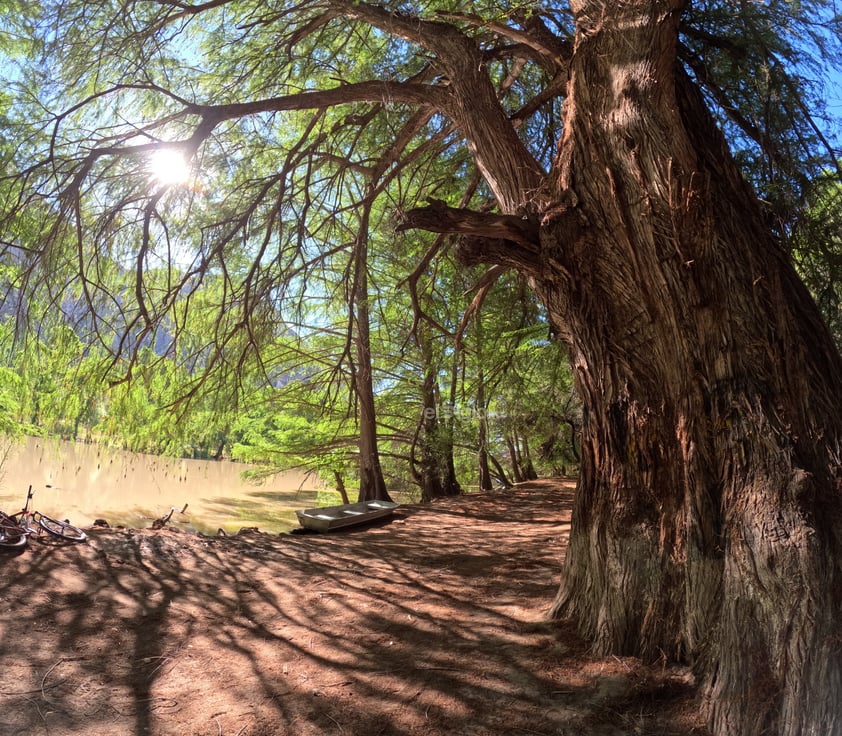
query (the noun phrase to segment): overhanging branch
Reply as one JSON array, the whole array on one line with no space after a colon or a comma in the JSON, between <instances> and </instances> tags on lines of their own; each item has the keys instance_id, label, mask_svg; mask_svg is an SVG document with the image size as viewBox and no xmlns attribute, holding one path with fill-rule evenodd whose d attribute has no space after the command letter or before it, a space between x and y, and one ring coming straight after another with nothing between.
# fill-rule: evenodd
<instances>
[{"instance_id":1,"label":"overhanging branch","mask_svg":"<svg viewBox=\"0 0 842 736\"><path fill-rule=\"evenodd\" d=\"M461 236L456 249L456 257L465 265L498 264L524 272L533 272L540 269L541 257L539 226L537 221L517 216L483 213L465 209L450 207L440 200L430 200L427 207L415 208L404 213L402 222L395 228L399 232L414 229Z\"/></svg>"},{"instance_id":2,"label":"overhanging branch","mask_svg":"<svg viewBox=\"0 0 842 736\"><path fill-rule=\"evenodd\" d=\"M482 238L499 239L507 241L534 254L539 252L539 233L538 224L533 220L513 215L504 215L478 212L466 209L448 207L443 201L431 199L428 206L410 210L405 213L402 221L396 228L398 232L414 229L421 229L429 232L459 234Z\"/></svg>"}]
</instances>

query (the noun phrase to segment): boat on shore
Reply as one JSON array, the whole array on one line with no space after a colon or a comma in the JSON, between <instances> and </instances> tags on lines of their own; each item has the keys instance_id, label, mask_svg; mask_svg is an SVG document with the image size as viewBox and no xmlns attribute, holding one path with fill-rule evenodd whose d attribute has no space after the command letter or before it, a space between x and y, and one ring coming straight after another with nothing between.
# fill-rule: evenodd
<instances>
[{"instance_id":1,"label":"boat on shore","mask_svg":"<svg viewBox=\"0 0 842 736\"><path fill-rule=\"evenodd\" d=\"M389 516L398 508L400 504L388 501L373 500L335 506L300 510L296 511L301 526L312 531L325 532L347 527L360 525Z\"/></svg>"}]
</instances>

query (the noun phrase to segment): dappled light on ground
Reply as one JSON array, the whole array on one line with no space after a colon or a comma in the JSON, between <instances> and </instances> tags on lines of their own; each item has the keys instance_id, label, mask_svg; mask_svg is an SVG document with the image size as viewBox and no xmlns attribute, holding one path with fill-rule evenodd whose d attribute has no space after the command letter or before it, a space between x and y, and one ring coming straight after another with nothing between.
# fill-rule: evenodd
<instances>
[{"instance_id":1,"label":"dappled light on ground","mask_svg":"<svg viewBox=\"0 0 842 736\"><path fill-rule=\"evenodd\" d=\"M210 539L171 530L95 530L86 546L56 547L33 542L22 554L1 556L0 610L3 683L0 695L0 734L53 733L95 736L215 734L246 736L340 734L357 736L427 734L697 734L690 679L684 671L644 667L634 659L593 659L568 627L545 622L568 533L571 486L538 481L504 493L474 495L401 510L389 523L345 533L272 536L254 533Z\"/></svg>"}]
</instances>

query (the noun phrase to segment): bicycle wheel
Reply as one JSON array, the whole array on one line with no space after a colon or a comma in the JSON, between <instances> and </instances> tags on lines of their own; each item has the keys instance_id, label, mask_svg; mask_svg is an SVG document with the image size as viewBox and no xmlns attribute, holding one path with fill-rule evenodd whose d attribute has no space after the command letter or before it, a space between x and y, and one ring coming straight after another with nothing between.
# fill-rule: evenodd
<instances>
[{"instance_id":1,"label":"bicycle wheel","mask_svg":"<svg viewBox=\"0 0 842 736\"><path fill-rule=\"evenodd\" d=\"M0 547L9 548L18 548L27 544L27 537L23 529L18 526L8 517L4 515L0 520Z\"/></svg>"},{"instance_id":2,"label":"bicycle wheel","mask_svg":"<svg viewBox=\"0 0 842 736\"><path fill-rule=\"evenodd\" d=\"M59 521L43 515L40 515L38 522L42 529L54 536L65 541L82 542L87 539L87 535L80 529L66 522Z\"/></svg>"}]
</instances>

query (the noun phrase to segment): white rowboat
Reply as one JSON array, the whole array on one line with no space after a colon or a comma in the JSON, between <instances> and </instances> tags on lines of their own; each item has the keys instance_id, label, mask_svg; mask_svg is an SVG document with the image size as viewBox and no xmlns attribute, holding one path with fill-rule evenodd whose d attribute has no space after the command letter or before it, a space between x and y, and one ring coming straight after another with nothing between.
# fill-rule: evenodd
<instances>
[{"instance_id":1,"label":"white rowboat","mask_svg":"<svg viewBox=\"0 0 842 736\"><path fill-rule=\"evenodd\" d=\"M368 523L376 519L383 518L390 515L398 508L399 504L392 502L377 500L372 500L337 506L300 510L296 511L299 522L304 528L316 531L325 532L341 528Z\"/></svg>"}]
</instances>

